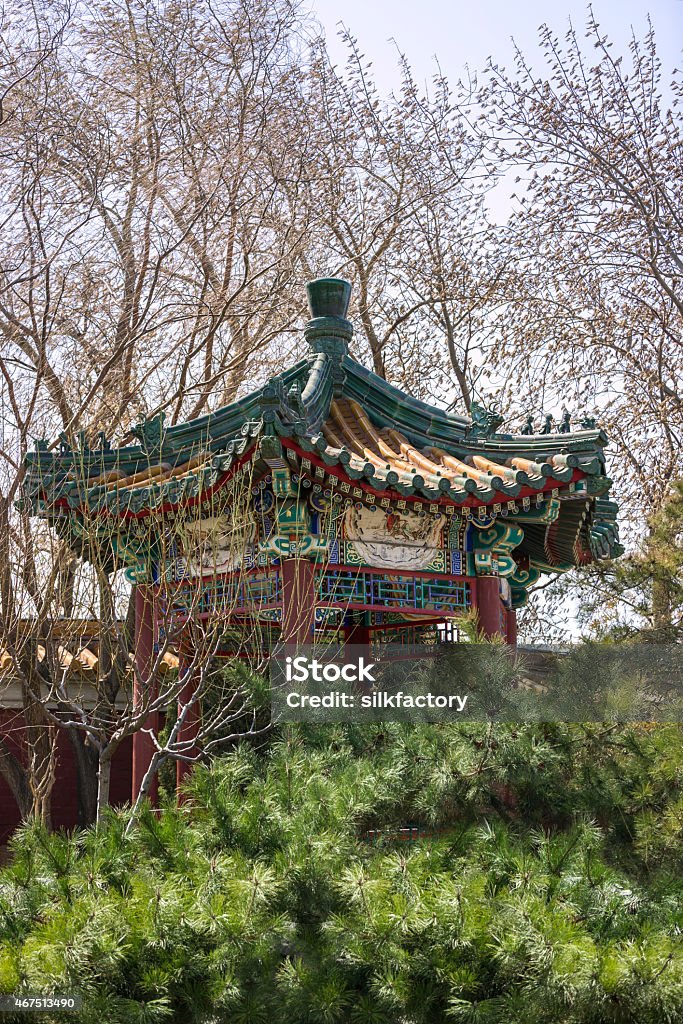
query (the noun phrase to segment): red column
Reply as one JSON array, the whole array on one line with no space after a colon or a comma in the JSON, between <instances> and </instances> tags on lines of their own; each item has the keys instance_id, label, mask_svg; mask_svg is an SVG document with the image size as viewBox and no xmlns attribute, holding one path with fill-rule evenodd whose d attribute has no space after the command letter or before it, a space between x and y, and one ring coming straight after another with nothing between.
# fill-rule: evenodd
<instances>
[{"instance_id":1,"label":"red column","mask_svg":"<svg viewBox=\"0 0 683 1024\"><path fill-rule=\"evenodd\" d=\"M154 658L154 636L153 591L149 585L136 584L135 589L135 664L133 702L135 709L143 703L148 690L152 683L151 677ZM150 736L139 731L133 735L132 775L132 799L135 800L140 790L142 782L154 754L154 745ZM158 732L159 716L156 712L147 716L144 726ZM153 806L158 806L158 779L155 777L148 795Z\"/></svg>"},{"instance_id":2,"label":"red column","mask_svg":"<svg viewBox=\"0 0 683 1024\"><path fill-rule=\"evenodd\" d=\"M516 611L513 607L506 609L506 639L508 644L512 646L517 646L517 622Z\"/></svg>"},{"instance_id":3,"label":"red column","mask_svg":"<svg viewBox=\"0 0 683 1024\"><path fill-rule=\"evenodd\" d=\"M476 579L476 600L479 630L487 639L497 635L502 636L503 628L501 621L501 612L505 610L500 599L498 576L481 576Z\"/></svg>"},{"instance_id":4,"label":"red column","mask_svg":"<svg viewBox=\"0 0 683 1024\"><path fill-rule=\"evenodd\" d=\"M348 664L351 659L351 648L354 652L354 663L357 658L364 658L366 662L371 662L371 632L365 621L367 614L363 614L361 622L352 622L343 627L344 645L342 655L344 662ZM372 685L366 681L354 684L357 691L367 693L371 691Z\"/></svg>"},{"instance_id":5,"label":"red column","mask_svg":"<svg viewBox=\"0 0 683 1024\"><path fill-rule=\"evenodd\" d=\"M193 649L189 639L183 637L179 650L179 672L181 681L185 676L178 700L178 714L186 706L193 696L196 685L196 679L190 670L193 659ZM195 739L199 731L201 720L201 710L199 700L188 709L183 724L178 731L178 740L184 743ZM192 769L192 764L179 760L176 763L176 775L177 797L179 804L183 802L184 796L181 792L181 785ZM194 753L194 748L188 752Z\"/></svg>"},{"instance_id":6,"label":"red column","mask_svg":"<svg viewBox=\"0 0 683 1024\"><path fill-rule=\"evenodd\" d=\"M282 597L282 629L281 638L283 643L298 645L313 643L313 629L315 610L315 568L313 563L304 559L289 558L281 561Z\"/></svg>"},{"instance_id":7,"label":"red column","mask_svg":"<svg viewBox=\"0 0 683 1024\"><path fill-rule=\"evenodd\" d=\"M371 632L367 625L363 622L353 622L343 627L345 645L364 647L369 648L371 641Z\"/></svg>"}]
</instances>

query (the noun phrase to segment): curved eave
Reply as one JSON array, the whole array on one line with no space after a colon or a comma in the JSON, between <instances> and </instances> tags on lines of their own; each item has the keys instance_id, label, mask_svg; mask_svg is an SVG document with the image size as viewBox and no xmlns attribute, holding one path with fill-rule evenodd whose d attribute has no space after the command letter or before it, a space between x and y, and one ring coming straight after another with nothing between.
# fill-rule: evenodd
<instances>
[{"instance_id":1,"label":"curved eave","mask_svg":"<svg viewBox=\"0 0 683 1024\"><path fill-rule=\"evenodd\" d=\"M398 472L390 468L379 468L370 462L356 458L347 451L330 451L322 447L325 443L323 438L312 439L298 436L284 436L283 440L284 446L293 450L298 456L309 459L312 466L319 467L332 475L361 487L367 492L379 496L394 494L399 497L473 508L527 498L533 499L541 493L547 497L556 489L567 488L568 484L549 478L544 478L541 487L520 486L514 498L491 487L479 485L470 480L466 481L467 487L445 486L438 488L429 486L429 482L421 474ZM576 471L570 483L583 479L583 475Z\"/></svg>"},{"instance_id":2,"label":"curved eave","mask_svg":"<svg viewBox=\"0 0 683 1024\"><path fill-rule=\"evenodd\" d=\"M91 486L102 475L118 473L125 477L147 472L167 463L171 470L176 470L204 453L222 454L239 436L253 436L254 427L261 429L265 410L272 409L275 416L281 415L285 404L281 399L293 385L307 383L312 360L302 360L293 367L246 397L208 414L183 423L170 426L166 429L160 451L152 455L141 445L126 445L111 449L76 449L70 452L48 451L34 451L27 454L25 461L27 471L24 490L30 498L31 489L56 487L64 480L79 480Z\"/></svg>"},{"instance_id":3,"label":"curved eave","mask_svg":"<svg viewBox=\"0 0 683 1024\"><path fill-rule=\"evenodd\" d=\"M97 484L91 487L80 485L72 481L64 481L57 490L49 494L39 493L33 499L34 507L40 502L40 514L50 516L63 510L89 516L106 515L124 519L145 517L154 514L172 512L181 507L189 507L213 497L251 457L255 449L256 432L247 436L234 439L220 455L209 455L205 461L184 472L173 471L162 477L138 483L127 484L125 478L109 484Z\"/></svg>"},{"instance_id":4,"label":"curved eave","mask_svg":"<svg viewBox=\"0 0 683 1024\"><path fill-rule=\"evenodd\" d=\"M328 418L318 434L311 434L304 423L276 424L277 431L283 437L292 439L305 451L315 455L321 466L341 468L351 481L363 479L379 490L393 489L402 496L413 495L434 501L443 499L461 505L489 504L530 497L591 478L587 490L596 493L609 484L602 474L604 463L595 453L545 453L542 461L525 458L515 449L505 457L482 446L476 453L468 452L457 458L452 447L442 448L432 444L419 448L394 426L378 427L370 413L354 399L345 397L331 401Z\"/></svg>"},{"instance_id":5,"label":"curved eave","mask_svg":"<svg viewBox=\"0 0 683 1024\"><path fill-rule=\"evenodd\" d=\"M527 435L494 434L489 437L471 436L471 419L447 413L403 392L347 356L343 362L346 378L343 394L358 401L378 427L396 427L418 446L433 445L450 449L457 455L477 454L483 452L518 455L532 460L539 459L543 453L564 454L587 452L599 452L608 442L608 436L600 429L575 431L569 434L562 433Z\"/></svg>"}]
</instances>

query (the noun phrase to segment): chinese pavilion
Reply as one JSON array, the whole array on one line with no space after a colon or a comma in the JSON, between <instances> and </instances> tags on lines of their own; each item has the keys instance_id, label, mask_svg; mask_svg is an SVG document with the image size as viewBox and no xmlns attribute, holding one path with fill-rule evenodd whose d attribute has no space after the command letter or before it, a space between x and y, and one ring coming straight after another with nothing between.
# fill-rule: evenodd
<instances>
[{"instance_id":1,"label":"chinese pavilion","mask_svg":"<svg viewBox=\"0 0 683 1024\"><path fill-rule=\"evenodd\" d=\"M301 643L330 634L358 644L418 637L474 612L482 633L516 643L516 612L539 577L619 554L615 503L608 498L611 482L605 471L606 435L589 420L571 433L567 416L556 434L548 421L540 434L501 432L502 416L473 404L470 417L450 414L408 395L364 367L347 353L353 325L346 319L352 286L341 280L323 278L307 285L312 318L305 329L308 356L245 398L193 421L165 428L162 414L134 428L137 444L113 448L104 437L96 449L63 437L56 453L43 441L28 455L24 494L33 512L47 519L77 554L111 571L122 568L137 589L136 659L139 679L145 678L162 622L155 608L168 615L169 601L178 617L190 608L225 623L224 653L235 651L240 623L259 624L259 642ZM144 768L146 736L134 737L134 788Z\"/></svg>"}]
</instances>

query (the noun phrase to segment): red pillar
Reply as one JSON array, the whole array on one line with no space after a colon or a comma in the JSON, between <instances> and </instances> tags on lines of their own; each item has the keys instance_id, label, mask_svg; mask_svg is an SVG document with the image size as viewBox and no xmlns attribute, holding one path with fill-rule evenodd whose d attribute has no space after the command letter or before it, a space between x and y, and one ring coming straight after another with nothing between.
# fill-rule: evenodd
<instances>
[{"instance_id":1,"label":"red pillar","mask_svg":"<svg viewBox=\"0 0 683 1024\"><path fill-rule=\"evenodd\" d=\"M282 596L282 642L295 645L311 644L313 640L313 630L315 610L315 568L313 563L304 559L289 558L281 562Z\"/></svg>"},{"instance_id":2,"label":"red pillar","mask_svg":"<svg viewBox=\"0 0 683 1024\"><path fill-rule=\"evenodd\" d=\"M181 679L185 676L178 700L178 714L186 706L193 696L196 685L196 678L189 669L193 659L193 649L189 639L182 639L179 650L179 673ZM178 740L184 743L195 739L199 731L201 720L201 710L199 700L188 709L183 724L178 731ZM181 792L182 783L192 770L192 764L178 759L176 763L176 782L178 803L182 803L184 796ZM190 755L194 752L194 748L189 751Z\"/></svg>"},{"instance_id":3,"label":"red pillar","mask_svg":"<svg viewBox=\"0 0 683 1024\"><path fill-rule=\"evenodd\" d=\"M135 709L142 704L152 682L151 678L154 659L154 636L153 589L148 585L136 584L135 589L135 664L133 702ZM140 790L142 782L154 754L154 744L150 736L138 730L133 737L132 776L132 799L135 800ZM143 727L154 729L158 734L159 714L155 712L147 716ZM155 777L148 795L153 806L158 806L158 779Z\"/></svg>"},{"instance_id":4,"label":"red pillar","mask_svg":"<svg viewBox=\"0 0 683 1024\"><path fill-rule=\"evenodd\" d=\"M352 646L356 646L369 648L371 641L371 632L367 625L363 622L353 622L343 627L345 645Z\"/></svg>"},{"instance_id":5,"label":"red pillar","mask_svg":"<svg viewBox=\"0 0 683 1024\"><path fill-rule=\"evenodd\" d=\"M476 599L479 629L486 638L503 635L502 614L505 610L500 597L498 576L481 576L476 579Z\"/></svg>"},{"instance_id":6,"label":"red pillar","mask_svg":"<svg viewBox=\"0 0 683 1024\"><path fill-rule=\"evenodd\" d=\"M506 639L508 644L516 647L517 643L517 622L516 611L513 607L506 609Z\"/></svg>"},{"instance_id":7,"label":"red pillar","mask_svg":"<svg viewBox=\"0 0 683 1024\"><path fill-rule=\"evenodd\" d=\"M349 623L343 627L344 644L342 655L344 662L348 664L351 659L351 648L354 648L354 663L357 658L364 658L366 662L371 662L371 632L366 623L366 614L362 614L362 621ZM373 685L366 681L354 684L354 688L361 693L370 693Z\"/></svg>"}]
</instances>

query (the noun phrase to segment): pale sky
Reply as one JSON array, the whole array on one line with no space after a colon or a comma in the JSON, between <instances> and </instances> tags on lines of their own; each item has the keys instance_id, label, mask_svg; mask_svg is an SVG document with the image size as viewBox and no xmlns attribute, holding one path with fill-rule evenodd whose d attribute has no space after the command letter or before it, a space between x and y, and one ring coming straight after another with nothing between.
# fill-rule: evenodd
<instances>
[{"instance_id":1,"label":"pale sky","mask_svg":"<svg viewBox=\"0 0 683 1024\"><path fill-rule=\"evenodd\" d=\"M435 71L435 54L443 70L453 82L463 75L466 64L474 71L483 69L489 54L496 62L512 69L512 36L527 56L540 60L537 29L545 21L561 37L568 26L569 17L580 35L586 24L587 5L579 0L555 0L554 5L544 0L475 0L466 4L460 0L419 0L411 3L380 0L307 0L310 10L324 28L333 60L341 64L345 59L344 47L336 36L341 20L357 38L362 52L373 62L376 81L382 91L387 91L398 84L396 45L405 53L419 82L427 81ZM617 48L625 50L633 26L637 36L642 37L647 29L647 14L651 16L665 73L680 65L683 45L683 0L597 0L592 6L602 29L607 32Z\"/></svg>"}]
</instances>

